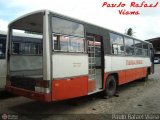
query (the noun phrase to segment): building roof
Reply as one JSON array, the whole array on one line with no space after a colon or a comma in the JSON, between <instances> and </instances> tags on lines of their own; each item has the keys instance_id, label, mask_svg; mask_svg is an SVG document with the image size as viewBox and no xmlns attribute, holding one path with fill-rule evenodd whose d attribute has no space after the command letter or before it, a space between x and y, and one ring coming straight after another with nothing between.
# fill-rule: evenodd
<instances>
[{"instance_id":1,"label":"building roof","mask_svg":"<svg viewBox=\"0 0 160 120\"><path fill-rule=\"evenodd\" d=\"M160 37L156 37L158 38L154 38L146 40L147 41L153 44L154 48L156 51L160 51Z\"/></svg>"}]
</instances>

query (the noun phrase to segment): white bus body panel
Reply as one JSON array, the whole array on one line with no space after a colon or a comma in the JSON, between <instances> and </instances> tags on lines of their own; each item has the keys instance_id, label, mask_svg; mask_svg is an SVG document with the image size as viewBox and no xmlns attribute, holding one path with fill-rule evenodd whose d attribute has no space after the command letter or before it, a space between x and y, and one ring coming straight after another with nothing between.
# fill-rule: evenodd
<instances>
[{"instance_id":1,"label":"white bus body panel","mask_svg":"<svg viewBox=\"0 0 160 120\"><path fill-rule=\"evenodd\" d=\"M0 89L4 89L6 81L6 60L4 59L0 59Z\"/></svg>"},{"instance_id":2,"label":"white bus body panel","mask_svg":"<svg viewBox=\"0 0 160 120\"><path fill-rule=\"evenodd\" d=\"M69 77L80 76L87 75L88 73L88 57L87 53L86 55L79 54L81 55L75 54L76 55L68 54L55 54L53 55L52 56L52 64L53 72L52 70L53 79L64 78Z\"/></svg>"},{"instance_id":3,"label":"white bus body panel","mask_svg":"<svg viewBox=\"0 0 160 120\"><path fill-rule=\"evenodd\" d=\"M12 75L22 75L20 76L26 75L28 76L32 74L33 76L35 71L36 75L42 75L42 56L24 56L20 55L22 56L16 55L18 56L14 55L13 57L13 54L10 58L10 71Z\"/></svg>"},{"instance_id":4,"label":"white bus body panel","mask_svg":"<svg viewBox=\"0 0 160 120\"><path fill-rule=\"evenodd\" d=\"M151 66L151 62L149 57L133 57L127 56L129 57L117 56L105 56L105 72L108 72L117 71L131 69L138 68L147 67ZM136 60L134 61L138 60L142 60L142 64L127 65L127 61L131 61L129 60Z\"/></svg>"}]
</instances>

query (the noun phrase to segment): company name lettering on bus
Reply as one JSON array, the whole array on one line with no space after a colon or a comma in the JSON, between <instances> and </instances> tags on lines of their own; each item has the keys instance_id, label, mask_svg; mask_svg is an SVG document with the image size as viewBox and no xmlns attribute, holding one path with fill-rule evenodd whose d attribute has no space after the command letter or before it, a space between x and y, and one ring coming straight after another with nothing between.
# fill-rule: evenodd
<instances>
[{"instance_id":1,"label":"company name lettering on bus","mask_svg":"<svg viewBox=\"0 0 160 120\"><path fill-rule=\"evenodd\" d=\"M126 65L132 65L143 64L143 61L141 60L126 60Z\"/></svg>"},{"instance_id":2,"label":"company name lettering on bus","mask_svg":"<svg viewBox=\"0 0 160 120\"><path fill-rule=\"evenodd\" d=\"M80 67L81 65L81 63L73 63L73 67Z\"/></svg>"},{"instance_id":3,"label":"company name lettering on bus","mask_svg":"<svg viewBox=\"0 0 160 120\"><path fill-rule=\"evenodd\" d=\"M134 8L138 8L136 9L140 8L156 8L158 6L159 2L158 1L153 3L153 2L152 0L149 4L148 0L146 3L146 1L142 1L138 3L136 2L131 2L127 4L123 2L115 3L104 2L102 3L102 7L111 8L126 8L124 7L128 8L126 7ZM140 15L140 9L139 10L135 10L131 11L126 9L120 9L122 10L118 10L118 13L121 15Z\"/></svg>"}]
</instances>

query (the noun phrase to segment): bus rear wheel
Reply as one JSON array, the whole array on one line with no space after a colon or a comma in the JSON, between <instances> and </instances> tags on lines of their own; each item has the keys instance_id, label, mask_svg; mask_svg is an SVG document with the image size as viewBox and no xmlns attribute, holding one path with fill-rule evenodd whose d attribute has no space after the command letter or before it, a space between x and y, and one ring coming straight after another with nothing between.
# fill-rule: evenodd
<instances>
[{"instance_id":1,"label":"bus rear wheel","mask_svg":"<svg viewBox=\"0 0 160 120\"><path fill-rule=\"evenodd\" d=\"M115 95L117 88L117 83L115 77L112 75L110 75L107 79L106 84L106 88L104 92L105 92L105 96L111 97Z\"/></svg>"}]
</instances>

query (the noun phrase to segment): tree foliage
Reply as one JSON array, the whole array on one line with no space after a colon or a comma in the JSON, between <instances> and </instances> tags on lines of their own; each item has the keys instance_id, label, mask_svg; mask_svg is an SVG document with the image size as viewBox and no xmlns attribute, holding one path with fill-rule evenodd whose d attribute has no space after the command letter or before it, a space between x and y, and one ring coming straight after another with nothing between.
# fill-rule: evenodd
<instances>
[{"instance_id":1,"label":"tree foliage","mask_svg":"<svg viewBox=\"0 0 160 120\"><path fill-rule=\"evenodd\" d=\"M126 34L130 36L133 36L134 34L134 33L132 28L128 28Z\"/></svg>"}]
</instances>

